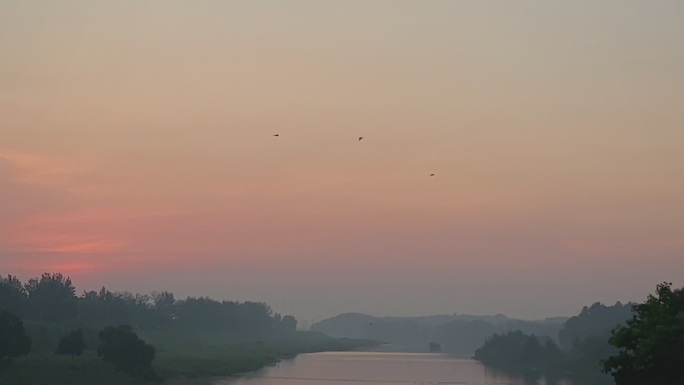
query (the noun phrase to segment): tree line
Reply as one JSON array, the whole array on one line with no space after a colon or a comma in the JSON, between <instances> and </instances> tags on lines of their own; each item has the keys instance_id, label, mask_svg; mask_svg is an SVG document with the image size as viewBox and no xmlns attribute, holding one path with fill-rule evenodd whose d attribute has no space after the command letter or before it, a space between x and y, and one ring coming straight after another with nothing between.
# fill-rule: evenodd
<instances>
[{"instance_id":1,"label":"tree line","mask_svg":"<svg viewBox=\"0 0 684 385\"><path fill-rule=\"evenodd\" d=\"M613 306L605 306L598 303L584 308L580 314L567 320L559 334L560 348L551 338L525 334L518 330L490 336L476 352L473 358L489 366L527 377L537 378L543 374L549 379L569 373L576 382L591 384L643 385L684 385L684 289L673 289L671 283L663 283L657 286L656 295L649 295L645 303L624 305L619 302Z\"/></svg>"},{"instance_id":2,"label":"tree line","mask_svg":"<svg viewBox=\"0 0 684 385\"><path fill-rule=\"evenodd\" d=\"M501 314L489 316L458 314L447 314L413 317L376 317L359 313L344 313L312 325L312 330L320 331L333 336L355 338L367 338L390 343L407 351L426 351L431 341L441 344L441 351L460 357L471 357L477 348L481 346L485 338L496 333L504 333L510 330L520 330L525 333L553 337L555 340L567 317L559 317L533 321L510 318Z\"/></svg>"},{"instance_id":3,"label":"tree line","mask_svg":"<svg viewBox=\"0 0 684 385\"><path fill-rule=\"evenodd\" d=\"M79 296L71 279L59 273L45 273L23 283L15 276L0 276L0 310L15 314L21 319L47 323L79 322L83 324L100 326L126 324L142 329L150 330L168 328L179 328L195 330L254 332L273 330L284 331L294 331L298 323L292 315L283 315L274 312L269 305L259 302L218 301L207 297L188 297L184 299L176 299L173 293L168 291L154 292L150 295L134 294L126 291L112 292L103 287L98 291L85 291Z\"/></svg>"},{"instance_id":4,"label":"tree line","mask_svg":"<svg viewBox=\"0 0 684 385\"><path fill-rule=\"evenodd\" d=\"M0 365L5 365L14 358L38 351L43 354L51 352L74 357L84 353L87 339L99 357L130 377L151 380L159 380L151 366L156 354L155 348L139 338L136 331L151 331L168 330L172 332L219 332L223 335L232 335L246 337L295 332L298 323L293 316L276 313L267 304L260 302L219 301L206 297L188 297L184 299L176 299L173 293L168 291L156 292L148 295L109 291L104 287L98 291L86 291L77 296L75 286L70 278L60 273L46 273L24 282L12 275L0 276Z\"/></svg>"}]
</instances>

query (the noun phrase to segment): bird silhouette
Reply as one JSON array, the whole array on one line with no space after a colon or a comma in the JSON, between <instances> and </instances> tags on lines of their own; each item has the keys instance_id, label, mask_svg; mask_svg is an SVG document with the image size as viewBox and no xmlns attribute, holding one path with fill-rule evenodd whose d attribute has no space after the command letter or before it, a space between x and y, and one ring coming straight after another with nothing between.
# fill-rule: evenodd
<instances>
[{"instance_id":1,"label":"bird silhouette","mask_svg":"<svg viewBox=\"0 0 684 385\"><path fill-rule=\"evenodd\" d=\"M358 141L360 141L364 139L363 135L362 137L361 135L359 138L358 136Z\"/></svg>"},{"instance_id":2,"label":"bird silhouette","mask_svg":"<svg viewBox=\"0 0 684 385\"><path fill-rule=\"evenodd\" d=\"M275 134L272 136L276 137L279 137L279 134Z\"/></svg>"},{"instance_id":3,"label":"bird silhouette","mask_svg":"<svg viewBox=\"0 0 684 385\"><path fill-rule=\"evenodd\" d=\"M431 173L430 176L433 177L436 175L433 173Z\"/></svg>"}]
</instances>

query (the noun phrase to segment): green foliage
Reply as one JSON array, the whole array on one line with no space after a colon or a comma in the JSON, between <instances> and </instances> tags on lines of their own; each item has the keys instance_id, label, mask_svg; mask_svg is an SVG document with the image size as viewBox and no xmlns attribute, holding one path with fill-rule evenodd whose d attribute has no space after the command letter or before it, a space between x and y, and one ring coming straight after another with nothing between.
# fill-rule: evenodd
<instances>
[{"instance_id":1,"label":"green foliage","mask_svg":"<svg viewBox=\"0 0 684 385\"><path fill-rule=\"evenodd\" d=\"M656 296L650 295L645 302L634 306L635 314L631 320L627 321L626 326L620 326L613 331L610 343L619 349L617 354L607 359L604 363L604 370L613 376L617 385L679 385L684 384L684 289L678 289L672 290L672 283L662 283L657 286Z\"/></svg>"},{"instance_id":2,"label":"green foliage","mask_svg":"<svg viewBox=\"0 0 684 385\"><path fill-rule=\"evenodd\" d=\"M562 351L554 341L548 338L547 337L544 341L542 349L543 354L543 358L541 362L543 367L551 369L558 369L560 365L565 359L564 354Z\"/></svg>"},{"instance_id":3,"label":"green foliage","mask_svg":"<svg viewBox=\"0 0 684 385\"><path fill-rule=\"evenodd\" d=\"M55 352L57 354L71 355L73 357L82 355L85 348L85 345L83 331L82 329L75 329L77 330L72 330L69 334L62 337L57 348Z\"/></svg>"},{"instance_id":4,"label":"green foliage","mask_svg":"<svg viewBox=\"0 0 684 385\"><path fill-rule=\"evenodd\" d=\"M30 320L25 320L24 325L27 335L32 339L31 354L36 354L48 357L53 357L56 348L59 344L62 337L69 334L75 329L79 329L83 330L84 341L86 346L86 352L90 347L94 351L99 343L98 334L100 328L73 322L53 323L41 322Z\"/></svg>"},{"instance_id":5,"label":"green foliage","mask_svg":"<svg viewBox=\"0 0 684 385\"><path fill-rule=\"evenodd\" d=\"M374 345L372 340L335 339L319 333L295 331L297 322L294 317L275 314L267 304L254 302L217 301L206 297L177 300L171 292L155 292L150 296L125 292L112 292L106 289L86 292L77 298L71 279L60 274L44 274L24 284L14 276L0 277L0 309L15 309L25 321L7 322L4 315L0 315L0 351L7 351L12 344L2 340L24 335L24 350L14 349L11 354L26 354L30 345L31 354L17 359L18 364L5 367L0 372L0 385L35 384L51 385L94 384L140 384L159 379L154 373L160 373L168 381L183 381L188 378L206 378L213 375L228 376L261 368L280 359L302 353L337 350L348 350ZM25 333L12 332L3 337L4 324L23 325ZM131 327L103 327L114 323L135 325L136 334ZM75 354L83 355L69 358L54 355L54 353ZM138 338L138 333L151 345Z\"/></svg>"},{"instance_id":6,"label":"green foliage","mask_svg":"<svg viewBox=\"0 0 684 385\"><path fill-rule=\"evenodd\" d=\"M156 371L164 378L198 378L210 376L230 376L255 370L276 362L282 358L294 357L298 354L326 351L347 351L377 345L373 340L337 339L316 332L272 333L263 336L260 340L236 338L235 334L219 331L192 332L184 331L176 332L161 331L140 333L158 348L158 356L155 362Z\"/></svg>"},{"instance_id":7,"label":"green foliage","mask_svg":"<svg viewBox=\"0 0 684 385\"><path fill-rule=\"evenodd\" d=\"M286 331L295 331L297 321L291 316L281 316L274 313L266 303L254 302L218 301L207 297L190 297L178 301L170 291L155 292L151 295L135 294L126 291L120 292L112 292L103 287L100 291L85 291L79 298L75 294L75 288L70 278L58 273L46 273L39 277L32 278L24 285L15 276L0 277L0 310L10 311L24 319L43 324L75 324L102 327L114 324L125 324L134 325L140 330L172 329L177 330L230 331L241 334L253 334L271 330Z\"/></svg>"},{"instance_id":8,"label":"green foliage","mask_svg":"<svg viewBox=\"0 0 684 385\"><path fill-rule=\"evenodd\" d=\"M281 359L303 353L338 350L345 351L375 345L373 341L364 340L336 339L314 332L279 333L274 331L262 334L259 340L252 336L238 335L229 331L160 330L140 331L138 335L156 348L155 360L151 363L155 372L164 379L164 384L189 384L208 385L212 376L226 377L260 369ZM86 349L83 356L72 358L52 354L52 350L36 353L32 350L30 355L18 358L16 364L0 370L0 385L23 385L30 384L53 385L93 384L104 385L146 385L150 383L138 378L132 378L112 365L98 358L93 350ZM71 330L58 325L46 325L33 323L34 331L59 336ZM97 343L97 330L93 331L95 340L91 342L92 329L83 328L86 345L95 347ZM56 345L57 339L52 339Z\"/></svg>"},{"instance_id":9,"label":"green foliage","mask_svg":"<svg viewBox=\"0 0 684 385\"><path fill-rule=\"evenodd\" d=\"M614 347L609 344L608 337L602 336L591 336L576 340L571 351L567 354L568 358L567 369L572 372L575 383L586 384L613 384L612 378L601 371L601 362L617 351Z\"/></svg>"},{"instance_id":10,"label":"green foliage","mask_svg":"<svg viewBox=\"0 0 684 385\"><path fill-rule=\"evenodd\" d=\"M317 323L312 326L312 330L323 332L329 335L338 337L367 338L391 343L413 351L425 351L430 342L438 342L442 347L443 352L462 357L471 357L476 349L482 345L485 339L495 333L504 333L511 330L520 330L524 333L544 336L555 337L560 329L565 318L561 317L535 321L520 320L507 317L501 314L489 316L477 316L460 314L446 314L430 316L412 317L373 317L365 314L355 313L344 313Z\"/></svg>"},{"instance_id":11,"label":"green foliage","mask_svg":"<svg viewBox=\"0 0 684 385\"><path fill-rule=\"evenodd\" d=\"M152 293L153 309L160 313L164 320L171 320L175 318L176 312L176 308L177 302L173 293L166 291Z\"/></svg>"},{"instance_id":12,"label":"green foliage","mask_svg":"<svg viewBox=\"0 0 684 385\"><path fill-rule=\"evenodd\" d=\"M21 316L25 315L27 308L27 302L26 291L22 283L16 276L9 275L4 279L0 274L0 311L6 311Z\"/></svg>"},{"instance_id":13,"label":"green foliage","mask_svg":"<svg viewBox=\"0 0 684 385\"><path fill-rule=\"evenodd\" d=\"M10 313L2 311L4 312L0 312L0 361L5 360L10 360L14 357L28 354L30 352L31 344L31 340L25 333L22 321L16 316Z\"/></svg>"},{"instance_id":14,"label":"green foliage","mask_svg":"<svg viewBox=\"0 0 684 385\"><path fill-rule=\"evenodd\" d=\"M615 348L608 344L608 338L604 336L591 336L576 340L570 351L563 351L549 338L542 338L524 334L520 330L501 334L495 334L487 339L484 345L476 351L474 358L488 366L502 370L510 375L523 377L529 380L535 380L543 374L548 380L553 378L570 377L575 384L598 385L608 385L613 384L612 379L600 371L600 362L614 352Z\"/></svg>"},{"instance_id":15,"label":"green foliage","mask_svg":"<svg viewBox=\"0 0 684 385\"><path fill-rule=\"evenodd\" d=\"M271 308L266 303L252 302L217 301L207 297L189 297L182 301L178 301L175 307L175 323L178 327L191 330L218 331L231 329L245 333L268 330L276 328Z\"/></svg>"},{"instance_id":16,"label":"green foliage","mask_svg":"<svg viewBox=\"0 0 684 385\"><path fill-rule=\"evenodd\" d=\"M296 331L297 325L297 321L294 317L290 315L285 315L280 322L280 324L279 328L284 331L291 332L292 332Z\"/></svg>"},{"instance_id":17,"label":"green foliage","mask_svg":"<svg viewBox=\"0 0 684 385\"><path fill-rule=\"evenodd\" d=\"M495 334L502 334L514 330L519 330L524 333L540 336L551 337L557 334L560 326L555 324L550 324L542 322L517 320L515 319L504 318L499 321L489 321L482 319L461 319L452 321L438 326L435 330L435 335L431 339L435 340L441 343L444 351L461 356L471 356L476 349L482 345L486 338Z\"/></svg>"},{"instance_id":18,"label":"green foliage","mask_svg":"<svg viewBox=\"0 0 684 385\"><path fill-rule=\"evenodd\" d=\"M150 296L139 294L134 294L126 291L120 292L112 292L103 287L99 292L93 291L84 292L79 301L79 319L83 322L93 325L132 324L146 329L168 325L163 314L155 309L153 301Z\"/></svg>"},{"instance_id":19,"label":"green foliage","mask_svg":"<svg viewBox=\"0 0 684 385\"><path fill-rule=\"evenodd\" d=\"M581 340L587 337L594 336L602 336L607 341L612 330L617 326L623 324L632 317L632 304L623 305L619 302L612 306L606 306L598 302L588 307L584 307L579 315L574 316L567 320L558 334L560 346L566 350L570 350L577 340Z\"/></svg>"},{"instance_id":20,"label":"green foliage","mask_svg":"<svg viewBox=\"0 0 684 385\"><path fill-rule=\"evenodd\" d=\"M477 349L473 358L489 366L502 369L508 371L521 373L526 370L532 369L541 370L554 370L559 368L562 364L564 357L557 345L549 337L538 337L534 335L527 335L518 330L500 334L495 334L485 340L484 344L481 348Z\"/></svg>"},{"instance_id":21,"label":"green foliage","mask_svg":"<svg viewBox=\"0 0 684 385\"><path fill-rule=\"evenodd\" d=\"M155 357L155 348L147 344L135 334L130 326L123 325L115 327L108 327L99 331L99 336L101 343L97 350L98 356L104 360L111 363L118 369L134 377L145 378L154 378L151 364Z\"/></svg>"},{"instance_id":22,"label":"green foliage","mask_svg":"<svg viewBox=\"0 0 684 385\"><path fill-rule=\"evenodd\" d=\"M75 289L70 278L66 277L59 273L50 274L45 272L40 278L31 278L25 286L31 313L33 318L41 321L56 322L73 319L77 316L77 309Z\"/></svg>"}]
</instances>

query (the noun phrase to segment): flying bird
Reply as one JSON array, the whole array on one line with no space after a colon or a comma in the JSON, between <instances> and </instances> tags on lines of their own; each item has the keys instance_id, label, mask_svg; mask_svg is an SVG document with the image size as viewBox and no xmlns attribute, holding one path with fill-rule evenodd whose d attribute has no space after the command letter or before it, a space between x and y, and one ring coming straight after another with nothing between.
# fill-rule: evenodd
<instances>
[{"instance_id":1,"label":"flying bird","mask_svg":"<svg viewBox=\"0 0 684 385\"><path fill-rule=\"evenodd\" d=\"M358 136L358 141L360 141L364 139L363 135L362 137L361 135L359 138Z\"/></svg>"},{"instance_id":2,"label":"flying bird","mask_svg":"<svg viewBox=\"0 0 684 385\"><path fill-rule=\"evenodd\" d=\"M272 136L276 137L279 137L279 134L275 134Z\"/></svg>"},{"instance_id":3,"label":"flying bird","mask_svg":"<svg viewBox=\"0 0 684 385\"><path fill-rule=\"evenodd\" d=\"M428 176L434 177L435 175L436 174L432 173Z\"/></svg>"}]
</instances>

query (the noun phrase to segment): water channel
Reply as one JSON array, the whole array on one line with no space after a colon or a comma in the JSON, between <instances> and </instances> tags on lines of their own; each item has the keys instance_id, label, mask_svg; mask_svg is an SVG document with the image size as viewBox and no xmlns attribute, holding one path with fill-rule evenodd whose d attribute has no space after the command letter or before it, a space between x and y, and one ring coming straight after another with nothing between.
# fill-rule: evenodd
<instances>
[{"instance_id":1,"label":"water channel","mask_svg":"<svg viewBox=\"0 0 684 385\"><path fill-rule=\"evenodd\" d=\"M253 374L236 379L216 381L216 385L530 385L523 380L513 378L486 368L477 361L454 358L444 354L367 352L328 352L324 353L303 354L291 360L287 360Z\"/></svg>"}]
</instances>

